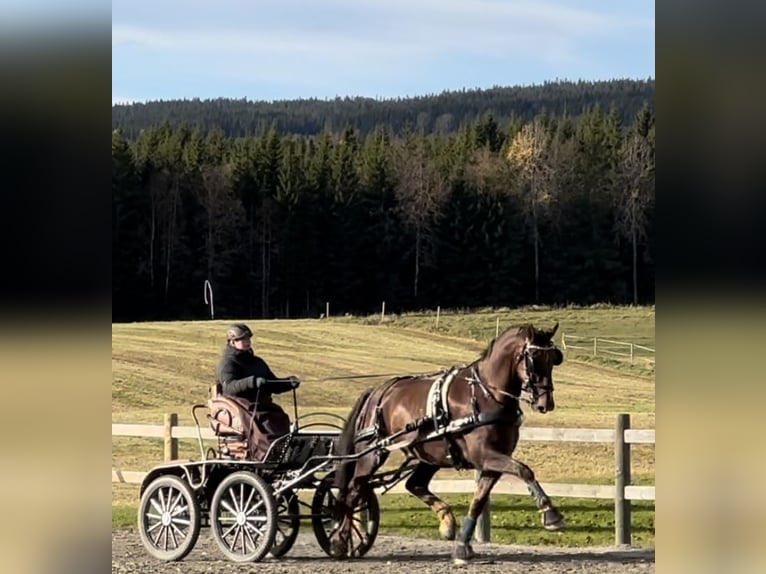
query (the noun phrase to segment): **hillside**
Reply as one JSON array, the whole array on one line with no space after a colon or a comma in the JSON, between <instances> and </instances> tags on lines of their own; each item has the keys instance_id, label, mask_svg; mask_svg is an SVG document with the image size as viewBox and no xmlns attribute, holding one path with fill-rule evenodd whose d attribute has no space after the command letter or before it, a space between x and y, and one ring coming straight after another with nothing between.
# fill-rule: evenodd
<instances>
[{"instance_id":1,"label":"hillside","mask_svg":"<svg viewBox=\"0 0 766 574\"><path fill-rule=\"evenodd\" d=\"M266 102L243 99L173 100L113 105L112 110L112 128L120 130L128 139L135 139L141 130L166 122L198 128L205 133L217 127L228 137L260 136L273 127L281 134L316 135L326 131L338 133L349 127L364 136L382 125L396 135L408 130L420 132L445 134L453 133L463 126L490 114L503 127L513 120L524 124L542 113L576 118L588 109L598 105L603 111L615 107L623 124L631 122L645 101L653 106L655 97L655 80L616 79L602 82L580 82L557 81L534 86L496 87L484 90L459 90L415 97L380 100L357 97L336 98L332 100L306 99Z\"/></svg>"}]
</instances>

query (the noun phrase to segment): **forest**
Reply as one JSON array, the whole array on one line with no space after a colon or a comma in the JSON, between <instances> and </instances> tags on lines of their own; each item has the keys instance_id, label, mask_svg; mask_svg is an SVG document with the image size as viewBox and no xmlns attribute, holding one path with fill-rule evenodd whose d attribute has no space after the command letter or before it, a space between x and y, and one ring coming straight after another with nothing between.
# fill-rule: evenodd
<instances>
[{"instance_id":1,"label":"forest","mask_svg":"<svg viewBox=\"0 0 766 574\"><path fill-rule=\"evenodd\" d=\"M537 304L653 303L655 259L654 192L655 117L653 81L618 80L599 83L551 83L544 86L451 92L433 96L384 101L347 98L330 101L249 102L242 100L187 100L113 106L112 159L112 199L113 321L196 319L210 316L202 295L205 280L213 286L216 318L275 318L318 317L329 301L332 313L374 314L385 300L389 313L439 307L459 308Z\"/></svg>"}]
</instances>

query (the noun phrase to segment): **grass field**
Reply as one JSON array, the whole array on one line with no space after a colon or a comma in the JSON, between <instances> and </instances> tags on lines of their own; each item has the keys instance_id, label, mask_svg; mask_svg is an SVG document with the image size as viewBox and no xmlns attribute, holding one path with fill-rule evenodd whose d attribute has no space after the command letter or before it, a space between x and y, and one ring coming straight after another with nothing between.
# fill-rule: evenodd
<instances>
[{"instance_id":1,"label":"grass field","mask_svg":"<svg viewBox=\"0 0 766 574\"><path fill-rule=\"evenodd\" d=\"M530 322L546 328L559 321L559 332L618 339L654 347L654 307L599 307L591 308L488 310L484 312L441 314L437 330L434 315L424 313L387 317L381 325L379 316L304 320L247 321L255 333L255 347L279 376L298 375L303 382L298 392L299 414L320 410L346 415L355 399L366 387L381 383L387 376L353 380L323 380L335 377L426 372L473 361L494 335L498 316L501 328ZM182 425L193 425L190 408L194 403L204 403L224 343L223 334L230 321L114 324L112 339L112 422L162 423L164 413L176 412ZM555 372L557 410L546 415L527 412L526 426L613 428L616 413L629 412L633 428L655 428L653 367L595 362L571 355ZM611 502L564 499L556 501L580 527L561 534L544 533L538 526L539 518L528 499L498 496L492 500L500 515L493 523L493 540L502 541L503 528L516 540L534 524L528 542L565 544L610 543L613 539ZM522 442L515 455L530 464L540 481L608 484L614 481L614 455L611 445L564 443ZM422 533L436 534L434 516L410 496L389 494L382 498L383 528L394 530L402 523ZM160 440L113 437L112 467L127 470L148 470L163 459ZM633 483L654 484L654 446L634 446L633 451ZM125 515L135 516L137 486L113 484L114 524L123 524ZM641 504L636 543L653 545L653 504ZM200 458L196 441L181 441L181 457ZM472 477L471 473L441 471L436 478ZM292 416L290 394L279 399Z\"/></svg>"}]
</instances>

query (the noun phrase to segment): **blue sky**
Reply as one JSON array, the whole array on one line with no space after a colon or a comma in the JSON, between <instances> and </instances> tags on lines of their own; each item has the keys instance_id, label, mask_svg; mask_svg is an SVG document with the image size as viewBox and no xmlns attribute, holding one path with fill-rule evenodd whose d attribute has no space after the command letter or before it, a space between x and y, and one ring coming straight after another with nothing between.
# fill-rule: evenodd
<instances>
[{"instance_id":1,"label":"blue sky","mask_svg":"<svg viewBox=\"0 0 766 574\"><path fill-rule=\"evenodd\" d=\"M220 0L112 0L112 103L183 98L243 98L268 101L298 98L350 96L389 98L432 94L450 90L538 84L559 79L596 80L619 78L644 79L655 76L655 52L654 1L638 0Z\"/></svg>"}]
</instances>

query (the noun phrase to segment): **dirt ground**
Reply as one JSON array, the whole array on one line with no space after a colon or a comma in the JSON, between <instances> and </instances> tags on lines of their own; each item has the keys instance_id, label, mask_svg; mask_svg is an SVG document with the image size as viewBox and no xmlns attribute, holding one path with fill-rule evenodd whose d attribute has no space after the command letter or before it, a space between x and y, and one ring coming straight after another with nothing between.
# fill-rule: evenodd
<instances>
[{"instance_id":1,"label":"dirt ground","mask_svg":"<svg viewBox=\"0 0 766 574\"><path fill-rule=\"evenodd\" d=\"M478 557L471 563L464 566L453 565L451 560L452 542L385 536L380 535L365 558L343 561L330 560L321 550L311 533L301 533L294 546L286 556L279 559L268 558L258 563L237 564L223 559L208 529L203 529L195 547L183 561L172 563L159 562L145 551L137 531L124 529L112 531L112 574L140 573L145 574L201 574L206 573L229 574L274 574L279 573L312 574L338 574L377 571L396 574L437 574L449 569L464 570L479 574L502 573L553 574L565 573L614 574L655 573L655 553L653 549L617 548L612 547L560 548L490 544L474 544Z\"/></svg>"}]
</instances>

